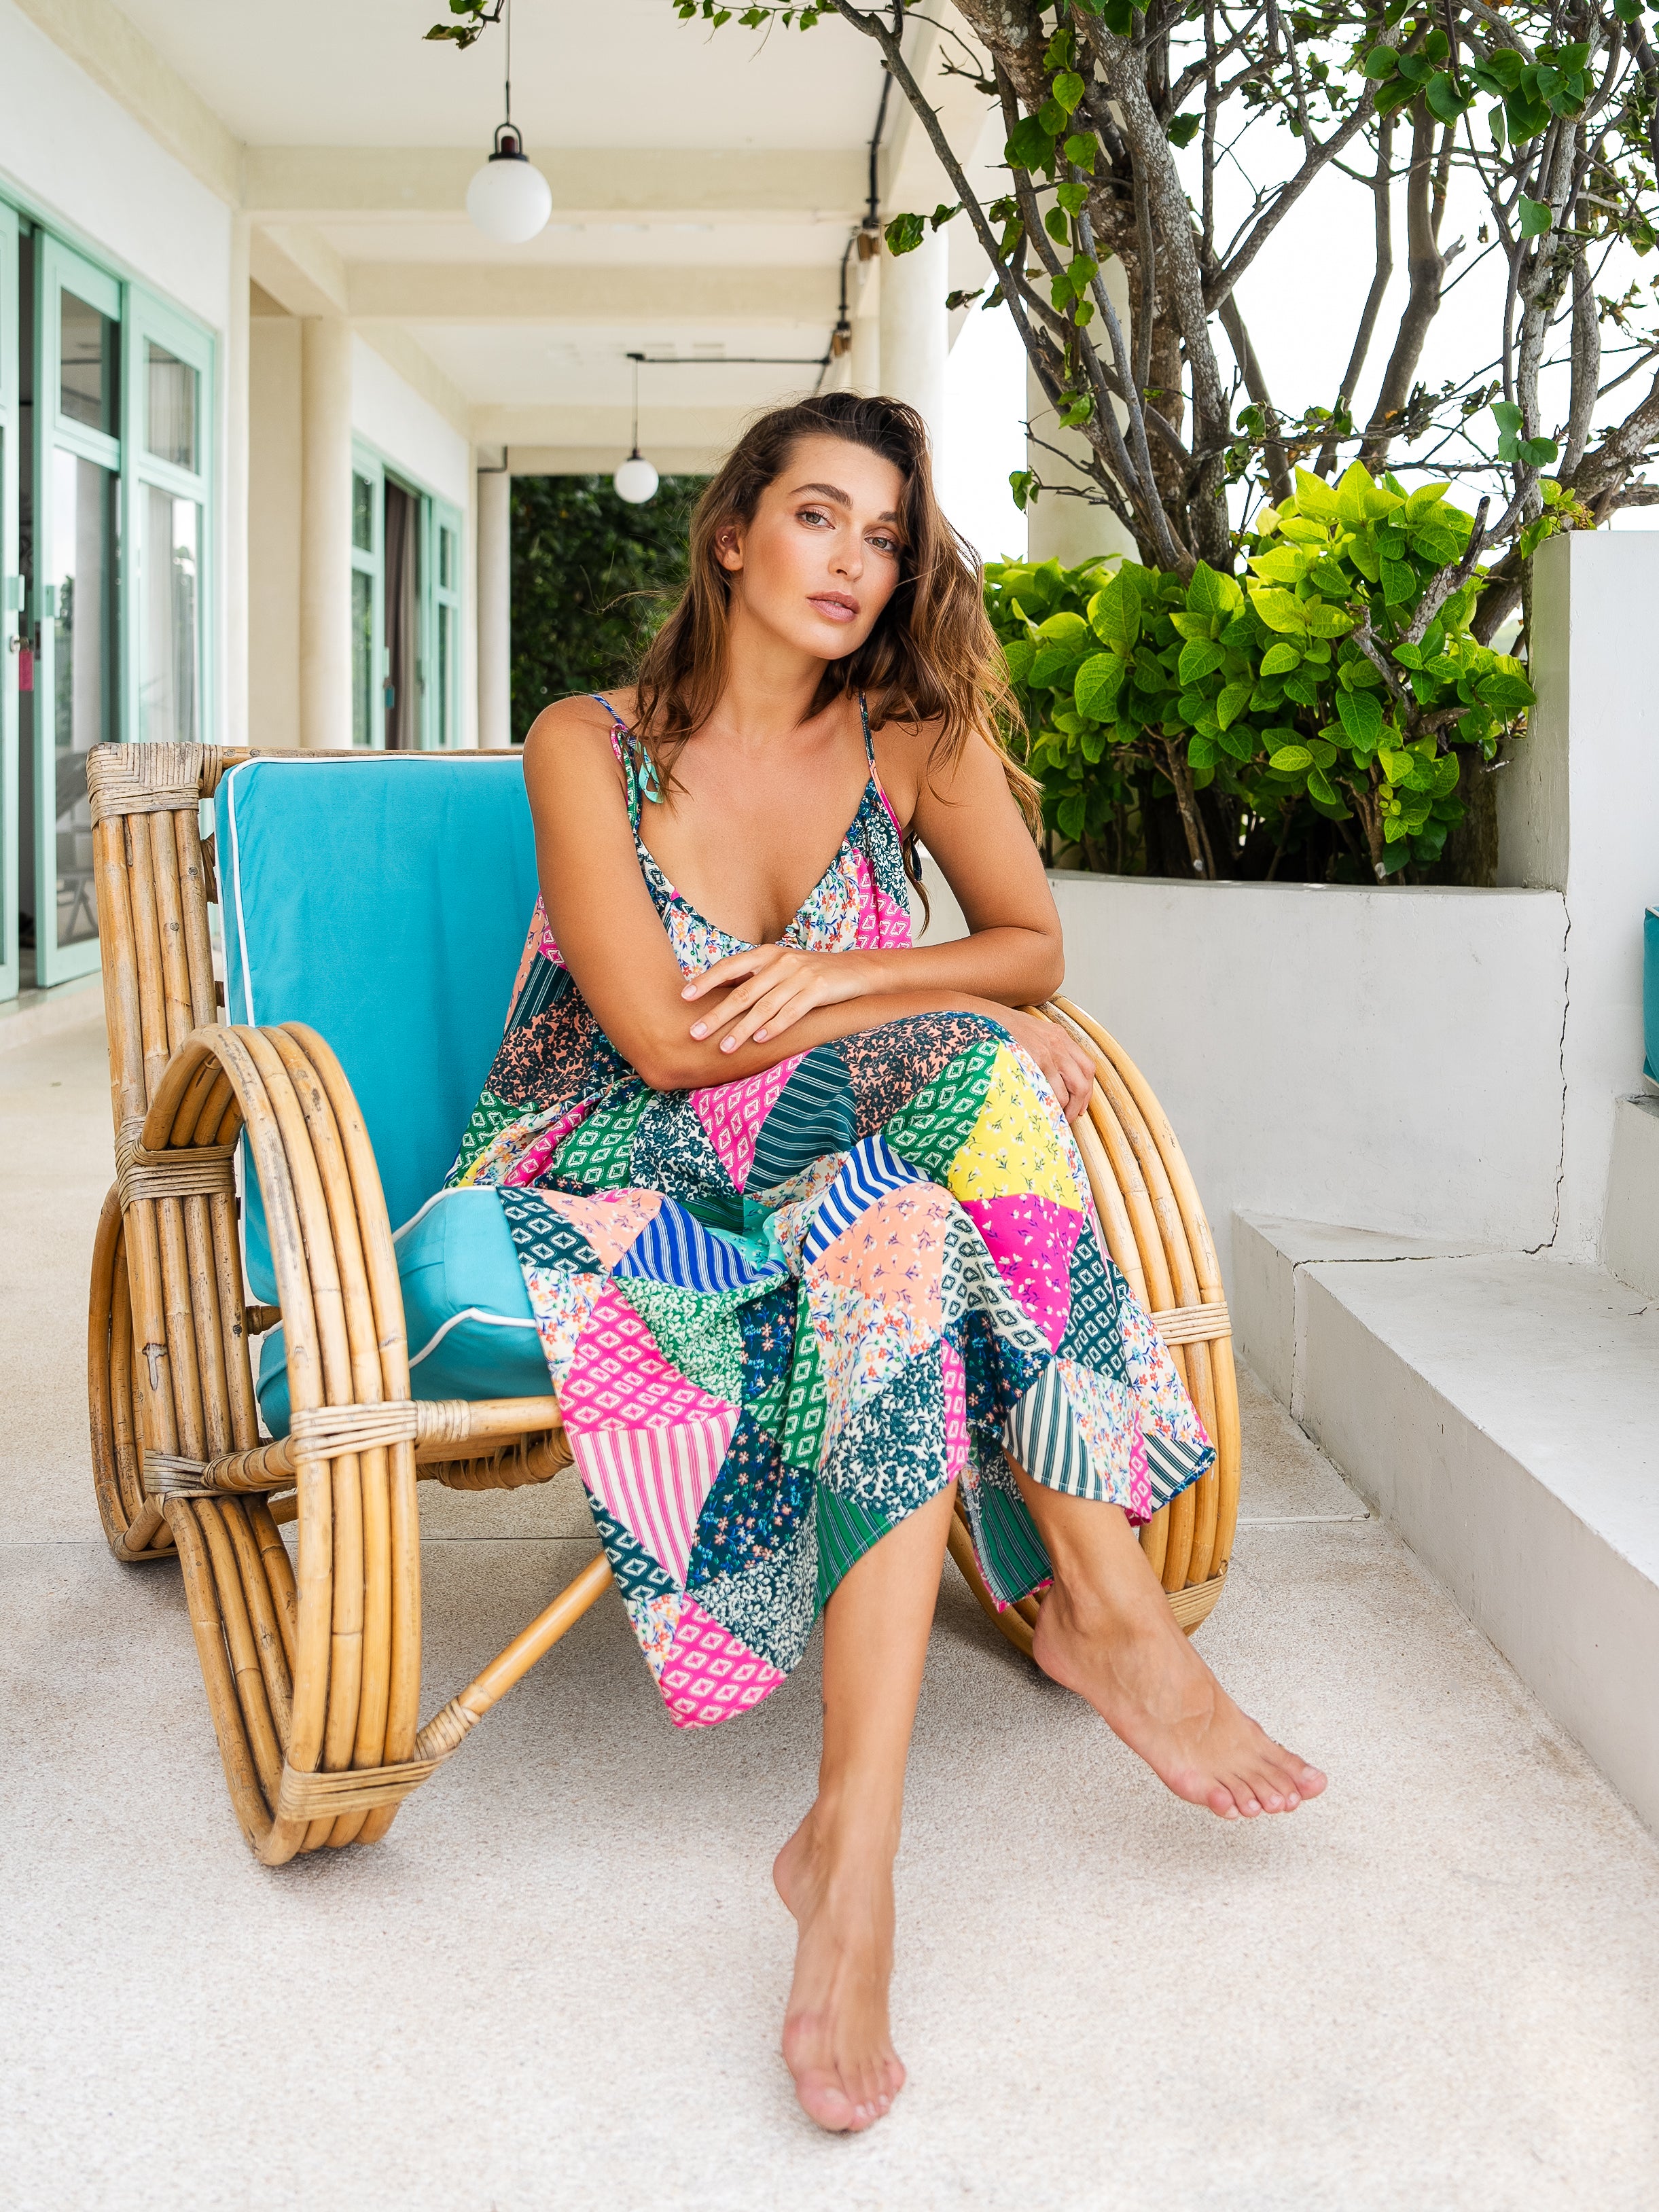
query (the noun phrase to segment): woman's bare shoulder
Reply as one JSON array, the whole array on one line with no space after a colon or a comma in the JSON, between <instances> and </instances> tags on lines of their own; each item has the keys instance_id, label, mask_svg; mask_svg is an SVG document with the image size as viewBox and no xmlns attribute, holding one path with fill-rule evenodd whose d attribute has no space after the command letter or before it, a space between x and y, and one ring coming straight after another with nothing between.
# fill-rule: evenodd
<instances>
[{"instance_id":1,"label":"woman's bare shoulder","mask_svg":"<svg viewBox=\"0 0 1659 2212\"><path fill-rule=\"evenodd\" d=\"M526 738L524 750L527 768L546 769L563 763L592 759L610 751L610 735L617 720L624 721L632 708L634 696L631 689L607 695L609 708L592 695L572 695L549 704L538 716Z\"/></svg>"}]
</instances>

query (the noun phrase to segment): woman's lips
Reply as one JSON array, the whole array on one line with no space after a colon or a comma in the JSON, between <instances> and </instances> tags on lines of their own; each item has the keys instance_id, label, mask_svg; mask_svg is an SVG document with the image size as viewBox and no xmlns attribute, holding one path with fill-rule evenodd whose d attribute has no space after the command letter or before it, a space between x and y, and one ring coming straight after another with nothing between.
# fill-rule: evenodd
<instances>
[{"instance_id":1,"label":"woman's lips","mask_svg":"<svg viewBox=\"0 0 1659 2212\"><path fill-rule=\"evenodd\" d=\"M855 602L834 595L809 595L809 603L827 619L842 623L848 623L856 618L858 609Z\"/></svg>"}]
</instances>

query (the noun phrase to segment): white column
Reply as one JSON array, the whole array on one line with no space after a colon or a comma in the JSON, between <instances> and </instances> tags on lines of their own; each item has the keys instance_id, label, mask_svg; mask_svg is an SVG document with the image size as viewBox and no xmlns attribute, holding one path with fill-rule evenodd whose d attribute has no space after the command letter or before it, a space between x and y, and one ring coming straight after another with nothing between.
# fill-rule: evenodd
<instances>
[{"instance_id":1,"label":"white column","mask_svg":"<svg viewBox=\"0 0 1659 2212\"><path fill-rule=\"evenodd\" d=\"M855 263L857 291L853 313L854 340L851 358L851 386L855 392L866 396L878 393L882 389L879 310L881 286L881 258L873 258L867 261Z\"/></svg>"},{"instance_id":2,"label":"white column","mask_svg":"<svg viewBox=\"0 0 1659 2212\"><path fill-rule=\"evenodd\" d=\"M1054 558L1070 568L1100 554L1123 553L1136 558L1135 544L1108 507L1050 491L1027 509L1028 557L1035 562ZM1053 449L1086 463L1091 449L1080 433L1062 428L1035 374L1027 367L1028 465L1046 484L1087 482L1082 465L1069 468ZM1127 337L1129 331L1128 294L1121 264L1115 258L1105 264L1105 283ZM1092 329L1103 350L1109 343L1097 319Z\"/></svg>"},{"instance_id":3,"label":"white column","mask_svg":"<svg viewBox=\"0 0 1659 2212\"><path fill-rule=\"evenodd\" d=\"M487 749L506 748L512 743L510 688L510 476L504 468L477 471L477 617L478 745Z\"/></svg>"},{"instance_id":4,"label":"white column","mask_svg":"<svg viewBox=\"0 0 1659 2212\"><path fill-rule=\"evenodd\" d=\"M250 436L249 218L239 213L232 216L229 310L225 352L224 489L221 507L223 536L218 570L222 586L219 624L222 659L218 684L221 742L237 747L249 743L249 476Z\"/></svg>"},{"instance_id":5,"label":"white column","mask_svg":"<svg viewBox=\"0 0 1659 2212\"><path fill-rule=\"evenodd\" d=\"M884 252L881 266L879 327L881 387L888 396L904 401L922 414L936 450L944 431L946 362L948 357L948 313L945 303L949 287L948 246L945 230L925 232L923 243L912 252L896 257Z\"/></svg>"},{"instance_id":6,"label":"white column","mask_svg":"<svg viewBox=\"0 0 1659 2212\"><path fill-rule=\"evenodd\" d=\"M351 334L343 319L306 318L301 329L302 453L300 605L300 743L305 749L349 749L352 741L351 658Z\"/></svg>"},{"instance_id":7,"label":"white column","mask_svg":"<svg viewBox=\"0 0 1659 2212\"><path fill-rule=\"evenodd\" d=\"M1054 558L1066 567L1074 567L1090 557L1110 552L1134 553L1133 544L1108 508L1048 489L1027 508L1028 556L1033 562ZM1080 462L1090 450L1079 433L1062 428L1036 376L1027 366L1027 466L1035 471L1046 486L1086 482L1081 467L1071 467L1055 453L1077 455Z\"/></svg>"}]
</instances>

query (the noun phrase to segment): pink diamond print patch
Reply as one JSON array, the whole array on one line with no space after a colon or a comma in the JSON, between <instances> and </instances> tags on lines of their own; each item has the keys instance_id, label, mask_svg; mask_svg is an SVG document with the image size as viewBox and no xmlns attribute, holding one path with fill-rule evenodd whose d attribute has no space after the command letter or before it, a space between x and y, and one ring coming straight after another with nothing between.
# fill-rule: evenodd
<instances>
[{"instance_id":1,"label":"pink diamond print patch","mask_svg":"<svg viewBox=\"0 0 1659 2212\"><path fill-rule=\"evenodd\" d=\"M600 1427L661 1428L736 1417L736 1408L699 1388L664 1358L642 1317L613 1289L596 1302L575 1346L570 1367L559 1394L566 1426L572 1437Z\"/></svg>"},{"instance_id":2,"label":"pink diamond print patch","mask_svg":"<svg viewBox=\"0 0 1659 2212\"><path fill-rule=\"evenodd\" d=\"M738 1191L743 1191L751 1165L757 1138L767 1115L804 1055L799 1054L749 1079L691 1092L691 1104Z\"/></svg>"},{"instance_id":3,"label":"pink diamond print patch","mask_svg":"<svg viewBox=\"0 0 1659 2212\"><path fill-rule=\"evenodd\" d=\"M684 1603L673 1645L659 1677L659 1686L675 1726L711 1727L757 1705L785 1680L784 1675L751 1651L688 1597Z\"/></svg>"}]
</instances>

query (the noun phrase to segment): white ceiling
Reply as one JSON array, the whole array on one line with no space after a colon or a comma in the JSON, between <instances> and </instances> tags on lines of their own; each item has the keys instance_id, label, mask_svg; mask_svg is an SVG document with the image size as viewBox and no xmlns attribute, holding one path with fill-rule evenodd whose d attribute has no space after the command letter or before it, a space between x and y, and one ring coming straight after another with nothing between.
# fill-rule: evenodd
<instances>
[{"instance_id":1,"label":"white ceiling","mask_svg":"<svg viewBox=\"0 0 1659 2212\"><path fill-rule=\"evenodd\" d=\"M847 242L847 217L734 221L709 216L638 222L561 222L556 216L538 236L524 246L502 246L482 238L459 209L452 217L380 216L371 221L326 220L315 226L346 261L538 264L577 267L785 267L836 269Z\"/></svg>"},{"instance_id":2,"label":"white ceiling","mask_svg":"<svg viewBox=\"0 0 1659 2212\"><path fill-rule=\"evenodd\" d=\"M514 0L514 110L532 156L544 146L650 145L668 148L835 149L868 141L881 77L874 45L838 21L763 36L732 21L720 30L679 20L665 0ZM484 147L501 113L504 40L499 26L465 52L422 38L431 23L450 20L446 0L340 0L307 9L280 0L117 0L147 40L240 139L253 144Z\"/></svg>"},{"instance_id":3,"label":"white ceiling","mask_svg":"<svg viewBox=\"0 0 1659 2212\"><path fill-rule=\"evenodd\" d=\"M672 358L672 366L642 365L640 383L642 434L667 434L665 417L692 408L763 406L781 392L812 388L830 336L830 325L765 325L731 333L716 324L672 325L645 322L625 327L586 326L568 332L545 327L477 327L410 322L410 333L459 388L479 405L625 406L630 392L629 350ZM786 358L756 363L753 356ZM698 358L703 348L714 357Z\"/></svg>"}]
</instances>

